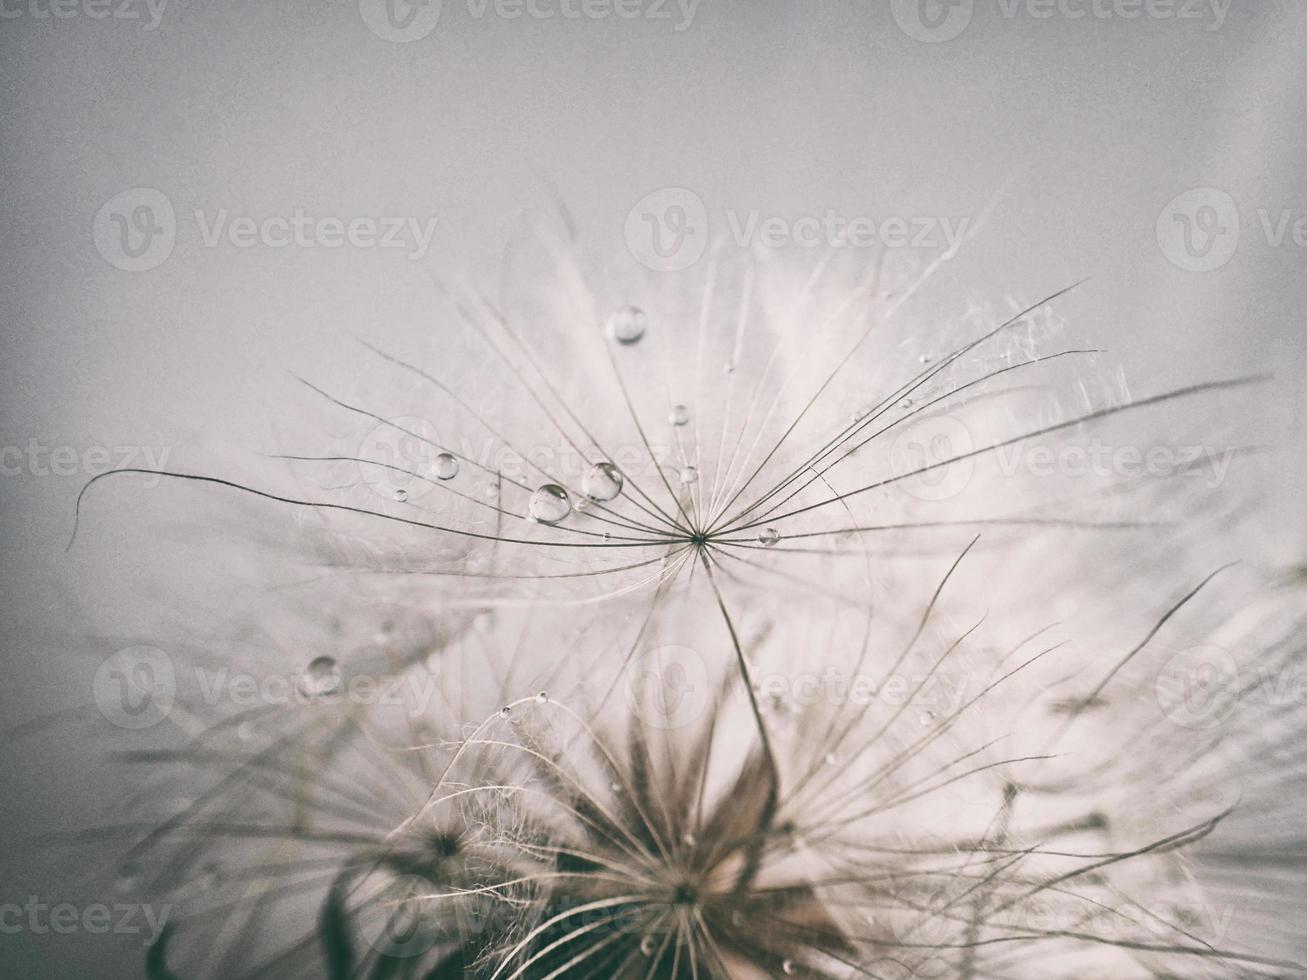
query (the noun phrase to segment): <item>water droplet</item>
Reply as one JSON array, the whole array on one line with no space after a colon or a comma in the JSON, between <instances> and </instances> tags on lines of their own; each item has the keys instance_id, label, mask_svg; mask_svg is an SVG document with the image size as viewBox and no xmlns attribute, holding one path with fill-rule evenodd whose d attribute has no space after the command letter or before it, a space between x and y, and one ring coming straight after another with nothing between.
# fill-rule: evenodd
<instances>
[{"instance_id":1,"label":"water droplet","mask_svg":"<svg viewBox=\"0 0 1307 980\"><path fill-rule=\"evenodd\" d=\"M656 939L651 935L646 935L641 939L640 946L640 951L644 956L648 957L653 955L657 947Z\"/></svg>"},{"instance_id":2,"label":"water droplet","mask_svg":"<svg viewBox=\"0 0 1307 980\"><path fill-rule=\"evenodd\" d=\"M409 496L408 491L402 488L400 488L395 490L394 495L395 500L401 503L407 502Z\"/></svg>"},{"instance_id":3,"label":"water droplet","mask_svg":"<svg viewBox=\"0 0 1307 980\"><path fill-rule=\"evenodd\" d=\"M546 691L540 691L536 696L536 702L539 704L544 704L548 702L549 696Z\"/></svg>"},{"instance_id":4,"label":"water droplet","mask_svg":"<svg viewBox=\"0 0 1307 980\"><path fill-rule=\"evenodd\" d=\"M921 714L920 719L922 726L925 727L930 726L936 719L936 713L933 711L926 711Z\"/></svg>"},{"instance_id":5,"label":"water droplet","mask_svg":"<svg viewBox=\"0 0 1307 980\"><path fill-rule=\"evenodd\" d=\"M687 832L682 837L682 843L688 847L694 847L697 843L697 839L693 833Z\"/></svg>"},{"instance_id":6,"label":"water droplet","mask_svg":"<svg viewBox=\"0 0 1307 980\"><path fill-rule=\"evenodd\" d=\"M639 308L632 306L625 306L616 310L608 316L606 326L609 337L618 343L624 345L632 345L640 341L646 332L647 320L645 313Z\"/></svg>"},{"instance_id":7,"label":"water droplet","mask_svg":"<svg viewBox=\"0 0 1307 980\"><path fill-rule=\"evenodd\" d=\"M584 476L582 482L582 491L592 501L604 502L614 499L622 490L624 479L619 469L610 462L600 462L593 465Z\"/></svg>"},{"instance_id":8,"label":"water droplet","mask_svg":"<svg viewBox=\"0 0 1307 980\"><path fill-rule=\"evenodd\" d=\"M741 927L745 921L745 916L740 910L734 910L730 916L731 925L737 928Z\"/></svg>"},{"instance_id":9,"label":"water droplet","mask_svg":"<svg viewBox=\"0 0 1307 980\"><path fill-rule=\"evenodd\" d=\"M900 403L900 408L907 409L912 407L913 403L912 398L904 398Z\"/></svg>"},{"instance_id":10,"label":"water droplet","mask_svg":"<svg viewBox=\"0 0 1307 980\"><path fill-rule=\"evenodd\" d=\"M489 499L494 499L498 497L500 490L500 485L498 480L492 480L486 484L483 490L484 496Z\"/></svg>"},{"instance_id":11,"label":"water droplet","mask_svg":"<svg viewBox=\"0 0 1307 980\"><path fill-rule=\"evenodd\" d=\"M931 363L932 359L931 355L927 353L922 353L918 359L920 364L927 364Z\"/></svg>"},{"instance_id":12,"label":"water droplet","mask_svg":"<svg viewBox=\"0 0 1307 980\"><path fill-rule=\"evenodd\" d=\"M505 705L499 709L498 714L500 718L505 719L511 718L512 710L511 706Z\"/></svg>"},{"instance_id":13,"label":"water droplet","mask_svg":"<svg viewBox=\"0 0 1307 980\"><path fill-rule=\"evenodd\" d=\"M588 512L591 508L592 502L582 495L575 503L573 508L576 513L580 514Z\"/></svg>"},{"instance_id":14,"label":"water droplet","mask_svg":"<svg viewBox=\"0 0 1307 980\"><path fill-rule=\"evenodd\" d=\"M785 959L782 964L782 972L787 975L793 975L796 971L796 967L793 961L789 959Z\"/></svg>"},{"instance_id":15,"label":"water droplet","mask_svg":"<svg viewBox=\"0 0 1307 980\"><path fill-rule=\"evenodd\" d=\"M771 527L763 529L758 535L757 540L765 547L771 547L777 544L781 540L781 536L778 530Z\"/></svg>"},{"instance_id":16,"label":"water droplet","mask_svg":"<svg viewBox=\"0 0 1307 980\"><path fill-rule=\"evenodd\" d=\"M826 754L824 761L828 765L832 766L837 765L839 761L838 756L833 752L831 752Z\"/></svg>"},{"instance_id":17,"label":"water droplet","mask_svg":"<svg viewBox=\"0 0 1307 980\"><path fill-rule=\"evenodd\" d=\"M869 412L864 409L857 409L852 415L852 422L857 423L862 421L868 416Z\"/></svg>"},{"instance_id":18,"label":"water droplet","mask_svg":"<svg viewBox=\"0 0 1307 980\"><path fill-rule=\"evenodd\" d=\"M338 662L332 657L323 655L311 660L305 669L301 681L301 691L311 697L318 697L335 693L341 686L341 672Z\"/></svg>"},{"instance_id":19,"label":"water droplet","mask_svg":"<svg viewBox=\"0 0 1307 980\"><path fill-rule=\"evenodd\" d=\"M724 374L732 374L736 369L736 365L733 361L729 361L723 364L722 370Z\"/></svg>"},{"instance_id":20,"label":"water droplet","mask_svg":"<svg viewBox=\"0 0 1307 980\"><path fill-rule=\"evenodd\" d=\"M451 453L441 452L434 458L432 465L432 472L439 480L451 480L459 473L459 462Z\"/></svg>"},{"instance_id":21,"label":"water droplet","mask_svg":"<svg viewBox=\"0 0 1307 980\"><path fill-rule=\"evenodd\" d=\"M530 519L536 522L551 525L556 524L568 516L571 510L571 504L566 490L555 484L545 484L535 490L530 500L529 509Z\"/></svg>"},{"instance_id":22,"label":"water droplet","mask_svg":"<svg viewBox=\"0 0 1307 980\"><path fill-rule=\"evenodd\" d=\"M487 609L477 613L473 619L473 627L479 631L484 632L491 630L495 626L496 620L496 615L494 610Z\"/></svg>"},{"instance_id":23,"label":"water droplet","mask_svg":"<svg viewBox=\"0 0 1307 980\"><path fill-rule=\"evenodd\" d=\"M671 408L668 418L669 423L674 426L683 426L687 424L690 418L689 411L686 405L682 404L676 404Z\"/></svg>"},{"instance_id":24,"label":"water droplet","mask_svg":"<svg viewBox=\"0 0 1307 980\"><path fill-rule=\"evenodd\" d=\"M244 720L237 724L236 733L237 737L240 741L247 742L253 739L257 733L257 727L251 720Z\"/></svg>"},{"instance_id":25,"label":"water droplet","mask_svg":"<svg viewBox=\"0 0 1307 980\"><path fill-rule=\"evenodd\" d=\"M679 475L680 482L683 484L692 484L698 482L699 476L697 467L691 466L686 466L681 469Z\"/></svg>"}]
</instances>

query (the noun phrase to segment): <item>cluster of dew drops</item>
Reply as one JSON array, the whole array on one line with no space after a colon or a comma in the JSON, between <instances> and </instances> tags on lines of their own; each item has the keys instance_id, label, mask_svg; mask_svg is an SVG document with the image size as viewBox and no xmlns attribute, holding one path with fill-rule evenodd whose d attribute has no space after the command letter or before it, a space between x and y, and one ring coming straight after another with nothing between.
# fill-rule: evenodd
<instances>
[{"instance_id":1,"label":"cluster of dew drops","mask_svg":"<svg viewBox=\"0 0 1307 980\"><path fill-rule=\"evenodd\" d=\"M533 491L528 504L528 520L534 523L554 526L565 520L573 511L582 512L591 504L605 504L617 498L624 488L624 476L616 465L608 461L592 463L582 478L582 499L574 506L566 488L554 483L544 483ZM605 332L611 341L623 347L634 347L644 338L648 325L648 317L642 309L634 306L623 306L610 313L604 323ZM459 473L459 461L449 452L440 452L432 462L432 473L439 481L453 480ZM667 418L668 424L680 428L690 423L690 412L686 405L677 403L671 407ZM686 465L679 469L678 478L682 485L688 486L699 482L699 473L696 466ZM782 539L775 528L766 528L757 535L759 543L766 547L774 546ZM408 491L400 489L395 492L395 499L402 504L408 500ZM493 496L498 490L498 483L492 482L487 488L487 496Z\"/></svg>"}]
</instances>

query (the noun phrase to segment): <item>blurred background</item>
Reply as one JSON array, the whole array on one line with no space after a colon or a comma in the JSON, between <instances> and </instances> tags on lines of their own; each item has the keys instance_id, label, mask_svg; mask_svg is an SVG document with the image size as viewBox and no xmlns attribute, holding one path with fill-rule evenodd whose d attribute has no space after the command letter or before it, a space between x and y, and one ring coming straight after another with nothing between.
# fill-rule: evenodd
<instances>
[{"instance_id":1,"label":"blurred background","mask_svg":"<svg viewBox=\"0 0 1307 980\"><path fill-rule=\"evenodd\" d=\"M1294 567L1304 562L1303 313L1307 290L1307 11L1288 0L1155 3L999 0L785 3L774 0L419 0L212 2L188 0L6 0L0 7L0 224L7 243L0 278L4 601L0 608L0 718L5 729L87 701L96 663L64 641L129 597L138 555L130 534L65 554L76 495L88 478L115 465L186 468L219 453L274 450L277 427L302 401L290 372L349 381L357 339L420 326L433 299L428 272L497 285L505 248L526 213L566 204L585 250L600 258L628 250L671 269L695 259L704 234L740 246L771 218L783 248L803 249L800 219L900 218L935 245L963 226L971 236L938 277L939 308L1035 299L1088 277L1058 308L1079 338L1113 351L1138 395L1211 378L1273 370L1276 382L1240 404L1258 441L1278 448L1275 481L1261 515L1266 562ZM70 733L4 745L0 802L0 903L116 903L115 891L29 844L33 833L82 826L82 815L115 786ZM24 911L21 929L0 931L0 972L14 977L139 975L148 923L136 934L33 929Z\"/></svg>"}]
</instances>

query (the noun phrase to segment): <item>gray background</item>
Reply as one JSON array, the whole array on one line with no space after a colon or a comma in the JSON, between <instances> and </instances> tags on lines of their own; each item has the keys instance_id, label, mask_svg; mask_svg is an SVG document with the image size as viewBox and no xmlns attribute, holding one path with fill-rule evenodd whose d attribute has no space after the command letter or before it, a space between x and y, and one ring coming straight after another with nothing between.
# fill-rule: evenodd
<instances>
[{"instance_id":1,"label":"gray background","mask_svg":"<svg viewBox=\"0 0 1307 980\"><path fill-rule=\"evenodd\" d=\"M169 447L174 465L233 447L262 449L298 395L286 371L347 378L354 338L412 318L425 300L421 264L389 250L204 247L192 213L434 216L439 226L426 265L493 277L522 211L549 206L551 183L574 214L587 248L600 255L621 251L626 213L645 194L668 185L693 189L715 216L727 209L782 215L976 215L994 205L983 233L947 270L948 297L1032 298L1089 275L1094 278L1062 308L1078 332L1122 356L1136 391L1269 368L1279 380L1242 408L1260 440L1281 447L1280 481L1263 513L1269 562L1302 562L1302 318L1307 248L1264 241L1255 212L1307 214L1307 19L1298 4L1236 0L1218 30L1213 20L1039 17L980 0L964 32L942 44L915 40L898 27L887 3L703 0L685 31L673 5L670 20L475 17L461 0L447 0L433 32L409 44L390 43L369 31L356 3L171 2L152 31L141 20L37 17L45 1L0 22L0 224L7 242L0 274L0 447ZM3 484L0 716L8 726L87 699L88 661L71 650L96 584L112 589L133 566L131 540L65 556L74 498L88 472L42 475L25 466ZM111 888L24 843L33 831L78 826L88 804L114 789L71 733L4 747L0 900L115 901ZM1169 201L1194 186L1225 190L1239 207L1243 236L1231 261L1210 273L1180 270L1159 248L1154 225ZM106 200L136 186L161 190L178 214L177 247L159 268L134 274L114 267L96 250L91 223ZM130 937L0 935L0 959L13 976L134 975L141 952Z\"/></svg>"}]
</instances>

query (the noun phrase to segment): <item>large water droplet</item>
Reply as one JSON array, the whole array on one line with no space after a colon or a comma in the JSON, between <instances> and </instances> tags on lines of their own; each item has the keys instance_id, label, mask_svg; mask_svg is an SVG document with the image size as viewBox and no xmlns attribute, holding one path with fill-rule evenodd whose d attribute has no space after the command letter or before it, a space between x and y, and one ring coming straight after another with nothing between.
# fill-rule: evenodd
<instances>
[{"instance_id":1,"label":"large water droplet","mask_svg":"<svg viewBox=\"0 0 1307 980\"><path fill-rule=\"evenodd\" d=\"M459 462L451 453L441 452L434 458L432 465L432 472L439 480L451 480L459 473Z\"/></svg>"},{"instance_id":2,"label":"large water droplet","mask_svg":"<svg viewBox=\"0 0 1307 980\"><path fill-rule=\"evenodd\" d=\"M555 484L544 484L533 492L529 506L529 516L534 522L552 525L558 523L568 516L571 510L571 504L566 490Z\"/></svg>"},{"instance_id":3,"label":"large water droplet","mask_svg":"<svg viewBox=\"0 0 1307 980\"><path fill-rule=\"evenodd\" d=\"M333 657L323 655L315 658L305 668L300 684L302 692L311 697L325 696L335 692L341 687L341 673L339 665Z\"/></svg>"},{"instance_id":4,"label":"large water droplet","mask_svg":"<svg viewBox=\"0 0 1307 980\"><path fill-rule=\"evenodd\" d=\"M632 306L625 306L614 311L607 318L606 327L609 337L622 345L632 345L640 341L646 332L647 320L645 313L639 308Z\"/></svg>"},{"instance_id":5,"label":"large water droplet","mask_svg":"<svg viewBox=\"0 0 1307 980\"><path fill-rule=\"evenodd\" d=\"M690 416L687 406L683 404L676 404L670 409L668 420L671 425L676 426L683 426L688 423Z\"/></svg>"},{"instance_id":6,"label":"large water droplet","mask_svg":"<svg viewBox=\"0 0 1307 980\"><path fill-rule=\"evenodd\" d=\"M758 541L765 547L771 547L777 544L781 540L781 536L778 530L772 527L769 527L762 530L757 537Z\"/></svg>"},{"instance_id":7,"label":"large water droplet","mask_svg":"<svg viewBox=\"0 0 1307 980\"><path fill-rule=\"evenodd\" d=\"M698 468L691 466L686 466L681 469L679 475L680 482L683 484L692 484L697 482L699 478Z\"/></svg>"},{"instance_id":8,"label":"large water droplet","mask_svg":"<svg viewBox=\"0 0 1307 980\"><path fill-rule=\"evenodd\" d=\"M593 465L583 477L582 488L584 495L593 501L604 502L614 499L622 490L624 479L619 469L610 462L600 462Z\"/></svg>"}]
</instances>

